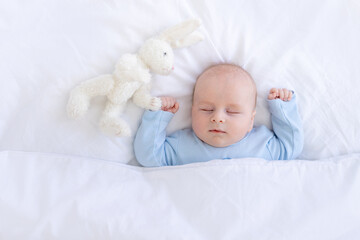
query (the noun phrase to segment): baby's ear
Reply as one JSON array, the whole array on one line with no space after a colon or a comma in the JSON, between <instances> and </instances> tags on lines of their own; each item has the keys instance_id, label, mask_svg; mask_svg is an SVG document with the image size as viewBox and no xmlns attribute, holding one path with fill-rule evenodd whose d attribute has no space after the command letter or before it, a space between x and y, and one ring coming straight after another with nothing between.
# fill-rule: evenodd
<instances>
[{"instance_id":1,"label":"baby's ear","mask_svg":"<svg viewBox=\"0 0 360 240\"><path fill-rule=\"evenodd\" d=\"M252 128L253 130L254 123L254 119L256 114L256 110L254 110L252 114L251 119L250 127L248 131L249 132L251 132Z\"/></svg>"},{"instance_id":2,"label":"baby's ear","mask_svg":"<svg viewBox=\"0 0 360 240\"><path fill-rule=\"evenodd\" d=\"M254 118L256 114L256 110L254 110L252 114L252 119L254 122Z\"/></svg>"}]
</instances>

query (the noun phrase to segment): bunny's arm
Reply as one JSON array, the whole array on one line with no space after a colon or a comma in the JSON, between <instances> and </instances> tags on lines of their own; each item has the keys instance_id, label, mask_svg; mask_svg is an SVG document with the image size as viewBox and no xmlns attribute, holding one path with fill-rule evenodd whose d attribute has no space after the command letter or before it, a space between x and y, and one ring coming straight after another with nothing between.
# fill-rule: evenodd
<instances>
[{"instance_id":1,"label":"bunny's arm","mask_svg":"<svg viewBox=\"0 0 360 240\"><path fill-rule=\"evenodd\" d=\"M161 102L160 98L150 96L150 88L149 84L144 84L135 92L132 98L133 102L138 106L146 109L155 111L160 109L161 107Z\"/></svg>"}]
</instances>

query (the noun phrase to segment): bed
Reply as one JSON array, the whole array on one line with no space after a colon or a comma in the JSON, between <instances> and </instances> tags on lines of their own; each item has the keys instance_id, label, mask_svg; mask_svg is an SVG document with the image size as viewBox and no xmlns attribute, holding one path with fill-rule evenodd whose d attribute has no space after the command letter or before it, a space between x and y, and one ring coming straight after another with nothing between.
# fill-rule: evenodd
<instances>
[{"instance_id":1,"label":"bed","mask_svg":"<svg viewBox=\"0 0 360 240\"><path fill-rule=\"evenodd\" d=\"M360 82L360 3L354 0L254 1L189 1L142 0L128 1L35 1L4 1L0 2L0 69L1 77L0 102L0 239L357 239L360 233L360 113L358 109ZM135 53L145 40L171 26L191 18L199 18L202 24L199 30L206 38L194 46L175 50L175 70L168 76L153 75L151 92L155 96L175 96L180 104L180 108L167 129L168 133L191 126L191 96L196 77L205 68L212 64L224 62L238 64L247 70L254 78L258 91L258 103L255 124L272 128L266 102L267 93L271 87L286 87L296 91L299 111L303 121L305 141L303 151L296 161L268 161L261 159L249 159L213 160L209 162L159 168L142 168L135 160L132 143L144 110L129 102L122 116L130 125L133 136L121 138L105 136L99 129L98 122L105 103L105 97L94 97L85 118L74 121L66 116L66 106L71 89L83 81L102 74L111 73L117 60L123 53Z\"/></svg>"}]
</instances>

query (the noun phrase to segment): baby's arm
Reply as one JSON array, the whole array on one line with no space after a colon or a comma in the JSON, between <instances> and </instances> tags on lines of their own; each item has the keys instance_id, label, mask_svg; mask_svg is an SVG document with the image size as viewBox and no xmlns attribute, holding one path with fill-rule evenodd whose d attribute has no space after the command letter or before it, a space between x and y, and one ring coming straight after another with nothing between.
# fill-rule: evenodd
<instances>
[{"instance_id":1,"label":"baby's arm","mask_svg":"<svg viewBox=\"0 0 360 240\"><path fill-rule=\"evenodd\" d=\"M170 97L161 97L162 103L162 111L145 111L141 124L137 132L134 142L134 149L137 160L142 165L146 167L154 167L170 165L176 165L176 154L178 138L177 132L166 138L166 128L175 113L177 112L179 105L176 100Z\"/></svg>"},{"instance_id":2,"label":"baby's arm","mask_svg":"<svg viewBox=\"0 0 360 240\"><path fill-rule=\"evenodd\" d=\"M273 159L284 159L282 160L290 159L294 159L301 153L303 146L303 131L301 119L297 109L296 100L296 94L290 90L286 89L278 89L274 88L270 90L268 97L268 101L270 109L273 128L274 133L274 137L269 141L267 146Z\"/></svg>"}]
</instances>

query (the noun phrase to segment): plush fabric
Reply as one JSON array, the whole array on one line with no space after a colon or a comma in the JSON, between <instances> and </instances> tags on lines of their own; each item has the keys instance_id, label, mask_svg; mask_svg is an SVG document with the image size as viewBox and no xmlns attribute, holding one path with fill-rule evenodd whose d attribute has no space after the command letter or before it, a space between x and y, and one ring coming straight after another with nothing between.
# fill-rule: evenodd
<instances>
[{"instance_id":1,"label":"plush fabric","mask_svg":"<svg viewBox=\"0 0 360 240\"><path fill-rule=\"evenodd\" d=\"M83 82L72 90L70 96L67 106L67 113L70 118L77 119L84 116L88 109L91 98L98 96L106 96L106 107L102 114L100 122L100 126L104 132L110 136L125 137L130 137L131 131L127 123L119 117L130 98L139 107L155 111L161 109L161 98L151 96L150 91L151 76L150 71L164 75L170 74L174 68L174 56L172 46L180 47L195 44L203 39L202 35L193 33L192 32L201 25L199 19L191 19L166 30L158 36L148 39L139 50L137 54L125 54L120 57L116 64L114 73L111 75L103 75ZM181 44L181 42L186 42L186 44Z\"/></svg>"}]
</instances>

